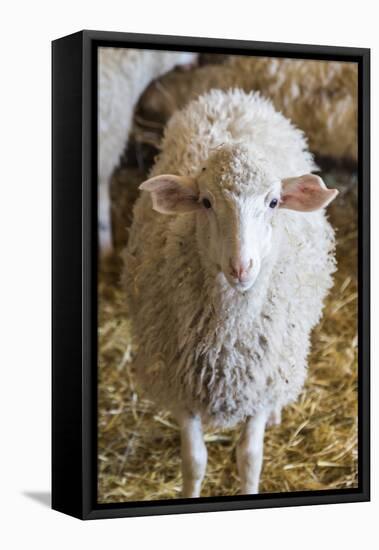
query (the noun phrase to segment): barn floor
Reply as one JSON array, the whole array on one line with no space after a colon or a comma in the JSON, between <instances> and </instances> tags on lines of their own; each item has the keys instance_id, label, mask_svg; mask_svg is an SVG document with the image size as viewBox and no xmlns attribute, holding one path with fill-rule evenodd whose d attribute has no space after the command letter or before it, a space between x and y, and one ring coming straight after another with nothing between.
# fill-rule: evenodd
<instances>
[{"instance_id":1,"label":"barn floor","mask_svg":"<svg viewBox=\"0 0 379 550\"><path fill-rule=\"evenodd\" d=\"M329 185L336 184L342 191L329 210L330 220L336 229L338 270L335 276L335 285L327 300L323 319L313 332L313 346L309 361L309 377L305 388L297 403L284 409L282 425L267 429L265 441L265 456L261 482L261 493L348 488L357 487L357 241L356 174L339 169L322 174ZM129 333L129 322L123 308L123 295L118 283L119 275L119 262L112 258L100 266L99 289L99 342L98 501L104 503L179 498L181 482L178 429L170 415L156 409L153 403L142 397L135 386L132 363L133 349ZM239 430L206 433L209 460L202 496L235 495L239 487L235 461L235 448Z\"/></svg>"}]
</instances>

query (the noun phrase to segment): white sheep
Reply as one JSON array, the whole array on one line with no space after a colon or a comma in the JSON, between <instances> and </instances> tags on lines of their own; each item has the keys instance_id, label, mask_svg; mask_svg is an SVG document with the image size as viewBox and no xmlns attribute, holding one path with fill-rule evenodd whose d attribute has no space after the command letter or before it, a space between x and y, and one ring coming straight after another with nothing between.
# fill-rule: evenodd
<instances>
[{"instance_id":1,"label":"white sheep","mask_svg":"<svg viewBox=\"0 0 379 550\"><path fill-rule=\"evenodd\" d=\"M98 88L99 93L98 122L99 147L98 178L99 201L98 199L99 238L101 250L106 251L112 248L111 238L109 194L110 178L119 161L125 147L130 130L134 108L142 92L151 81L170 70L176 65L189 64L195 60L197 54L186 52L174 52L121 48L101 47L99 51L98 65L99 69Z\"/></svg>"},{"instance_id":2,"label":"white sheep","mask_svg":"<svg viewBox=\"0 0 379 550\"><path fill-rule=\"evenodd\" d=\"M332 274L335 269L333 231L322 210L339 192L327 188L318 176L308 173L315 169L304 135L257 93L213 90L174 115L167 126L161 153L149 179L140 186L143 192L136 203L128 245L124 253L124 280L128 309L137 346L136 359L137 377L150 398L174 414L180 425L182 448L183 496L198 497L208 458L201 425L223 428L245 423L237 451L237 462L243 495L257 493L262 462L264 433L267 422L278 420L283 406L295 400L302 388L306 375L310 331L320 318L324 298L332 283Z\"/></svg>"}]
</instances>

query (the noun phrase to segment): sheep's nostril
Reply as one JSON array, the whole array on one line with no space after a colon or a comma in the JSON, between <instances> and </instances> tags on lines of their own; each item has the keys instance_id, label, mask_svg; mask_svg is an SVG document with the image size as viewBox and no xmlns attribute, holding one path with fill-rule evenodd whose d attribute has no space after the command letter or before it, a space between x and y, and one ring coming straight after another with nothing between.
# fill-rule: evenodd
<instances>
[{"instance_id":1,"label":"sheep's nostril","mask_svg":"<svg viewBox=\"0 0 379 550\"><path fill-rule=\"evenodd\" d=\"M242 263L243 262L233 263L230 259L229 267L230 265L230 273L232 277L242 281L246 280L247 277L253 266L253 262L251 258L246 264Z\"/></svg>"},{"instance_id":2,"label":"sheep's nostril","mask_svg":"<svg viewBox=\"0 0 379 550\"><path fill-rule=\"evenodd\" d=\"M230 273L234 278L238 278L238 269L236 268L231 264L230 265Z\"/></svg>"}]
</instances>

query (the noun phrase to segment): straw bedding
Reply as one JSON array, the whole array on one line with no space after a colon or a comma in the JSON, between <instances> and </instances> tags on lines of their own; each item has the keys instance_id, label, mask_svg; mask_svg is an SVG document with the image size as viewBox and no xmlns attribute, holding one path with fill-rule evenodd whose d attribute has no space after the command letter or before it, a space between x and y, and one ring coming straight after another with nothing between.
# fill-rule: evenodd
<instances>
[{"instance_id":1,"label":"straw bedding","mask_svg":"<svg viewBox=\"0 0 379 550\"><path fill-rule=\"evenodd\" d=\"M357 264L356 175L350 170L332 168L322 174L329 186L339 186L341 193L329 210L330 219L336 230L338 270L335 276L335 284L327 300L323 319L313 332L308 381L298 402L284 409L282 425L266 429L265 455L261 481L261 493L350 488L357 486ZM135 384L133 369L133 347L129 332L130 326L123 302L123 294L118 282L120 265L116 256L101 263L99 270L99 356L98 369L99 385L98 452L98 501L104 503L179 498L181 482L178 429L173 418L166 412L159 410L140 394ZM209 460L202 496L224 496L237 494L239 486L235 460L235 448L240 429L230 430L206 433Z\"/></svg>"}]
</instances>

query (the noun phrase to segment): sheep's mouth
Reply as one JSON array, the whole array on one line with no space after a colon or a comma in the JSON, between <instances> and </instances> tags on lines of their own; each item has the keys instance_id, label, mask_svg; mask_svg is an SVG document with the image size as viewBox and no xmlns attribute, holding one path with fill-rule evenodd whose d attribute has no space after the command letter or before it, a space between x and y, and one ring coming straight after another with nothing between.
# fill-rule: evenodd
<instances>
[{"instance_id":1,"label":"sheep's mouth","mask_svg":"<svg viewBox=\"0 0 379 550\"><path fill-rule=\"evenodd\" d=\"M242 293L247 291L248 290L252 287L254 283L256 278L254 277L248 280L244 281L240 281L236 279L234 279L224 273L223 273L226 280L228 284L232 289Z\"/></svg>"},{"instance_id":2,"label":"sheep's mouth","mask_svg":"<svg viewBox=\"0 0 379 550\"><path fill-rule=\"evenodd\" d=\"M243 293L250 289L254 284L257 278L257 275L253 275L249 280L244 281L240 281L232 277L222 269L222 267L218 264L216 264L217 269L217 273L216 277L218 278L225 290L230 289L238 292Z\"/></svg>"}]
</instances>

